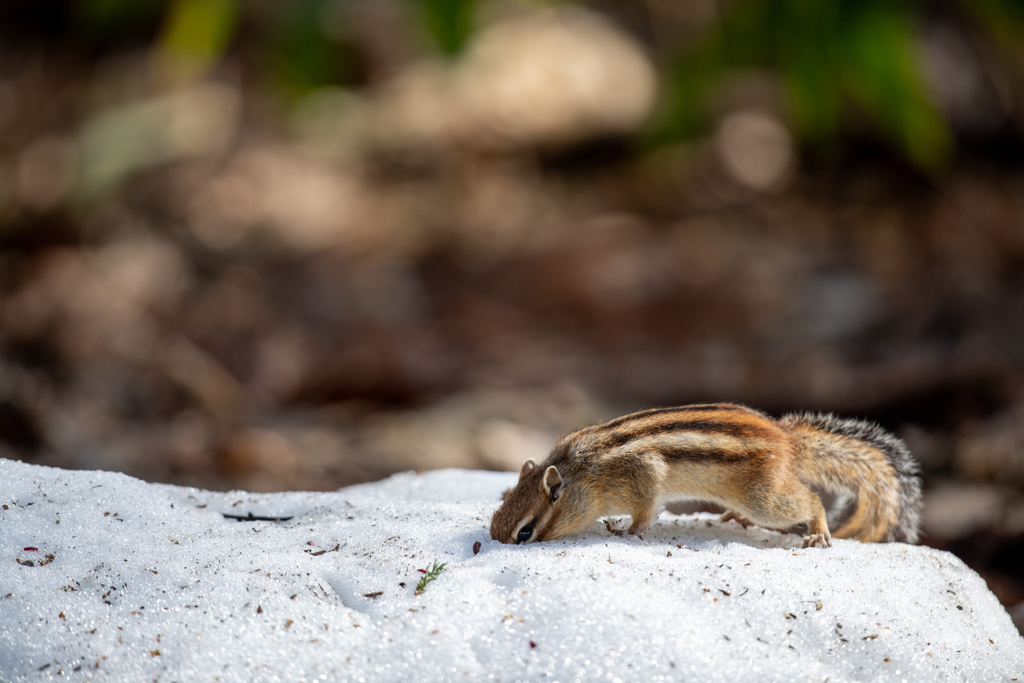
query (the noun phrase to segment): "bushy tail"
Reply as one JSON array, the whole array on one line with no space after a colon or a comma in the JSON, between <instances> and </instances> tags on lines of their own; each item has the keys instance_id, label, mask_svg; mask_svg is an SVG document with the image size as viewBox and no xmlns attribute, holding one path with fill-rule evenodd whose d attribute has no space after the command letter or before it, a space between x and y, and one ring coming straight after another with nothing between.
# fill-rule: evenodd
<instances>
[{"instance_id":1,"label":"bushy tail","mask_svg":"<svg viewBox=\"0 0 1024 683\"><path fill-rule=\"evenodd\" d=\"M832 535L841 538L854 538L864 541L897 541L911 543L917 542L921 502L921 486L918 476L919 468L906 446L900 439L873 423L851 419L841 419L829 414L798 413L784 416L779 423L795 436L798 449L803 456L802 471L810 484L835 493L848 490L856 496L856 503L852 513Z\"/></svg>"}]
</instances>

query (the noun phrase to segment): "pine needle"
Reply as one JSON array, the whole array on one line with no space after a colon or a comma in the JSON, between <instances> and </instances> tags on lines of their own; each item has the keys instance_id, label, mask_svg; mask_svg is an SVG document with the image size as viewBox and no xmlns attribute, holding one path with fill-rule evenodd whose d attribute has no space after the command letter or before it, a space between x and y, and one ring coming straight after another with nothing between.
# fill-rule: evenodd
<instances>
[{"instance_id":1,"label":"pine needle","mask_svg":"<svg viewBox=\"0 0 1024 683\"><path fill-rule=\"evenodd\" d=\"M418 595L425 591L427 584L437 578L445 568L447 563L438 564L436 559L429 570L419 570L424 572L424 575L419 582L415 590L414 595Z\"/></svg>"}]
</instances>

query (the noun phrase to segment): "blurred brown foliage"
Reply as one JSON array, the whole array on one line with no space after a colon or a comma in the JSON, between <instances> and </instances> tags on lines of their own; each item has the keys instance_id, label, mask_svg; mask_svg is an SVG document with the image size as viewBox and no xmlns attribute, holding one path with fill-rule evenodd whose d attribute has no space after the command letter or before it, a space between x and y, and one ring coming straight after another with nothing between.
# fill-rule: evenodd
<instances>
[{"instance_id":1,"label":"blurred brown foliage","mask_svg":"<svg viewBox=\"0 0 1024 683\"><path fill-rule=\"evenodd\" d=\"M217 0L47 2L6 2L0 20L0 455L62 467L115 469L153 481L249 490L330 489L410 468L479 467L510 469L545 452L561 433L625 410L659 404L730 399L769 410L816 409L875 419L904 437L923 464L929 496L924 526L931 542L971 558L1007 605L1024 600L1020 571L1024 536L1024 83L1017 5L1010 1L958 4L839 3L842 22L800 2L730 3L661 1L546 5L508 2L236 2ZM801 43L784 38L809 20L826 39ZM892 102L873 83L901 91Z\"/></svg>"}]
</instances>

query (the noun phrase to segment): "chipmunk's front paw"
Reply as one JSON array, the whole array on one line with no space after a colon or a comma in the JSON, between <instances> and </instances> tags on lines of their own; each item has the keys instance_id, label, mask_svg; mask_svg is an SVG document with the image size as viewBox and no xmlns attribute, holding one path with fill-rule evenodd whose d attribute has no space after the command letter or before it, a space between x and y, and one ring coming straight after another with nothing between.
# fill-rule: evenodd
<instances>
[{"instance_id":1,"label":"chipmunk's front paw","mask_svg":"<svg viewBox=\"0 0 1024 683\"><path fill-rule=\"evenodd\" d=\"M810 534L812 535L805 536L803 540L803 548L816 547L827 548L832 546L830 535L826 534Z\"/></svg>"},{"instance_id":2,"label":"chipmunk's front paw","mask_svg":"<svg viewBox=\"0 0 1024 683\"><path fill-rule=\"evenodd\" d=\"M627 531L623 529L619 529L613 528L609 520L605 519L604 522L606 529L611 533L615 535L620 537L624 537L627 533Z\"/></svg>"},{"instance_id":3,"label":"chipmunk's front paw","mask_svg":"<svg viewBox=\"0 0 1024 683\"><path fill-rule=\"evenodd\" d=\"M640 524L634 524L629 528L628 533L631 535L635 535L643 541L643 534L647 532L650 528L650 522Z\"/></svg>"}]
</instances>

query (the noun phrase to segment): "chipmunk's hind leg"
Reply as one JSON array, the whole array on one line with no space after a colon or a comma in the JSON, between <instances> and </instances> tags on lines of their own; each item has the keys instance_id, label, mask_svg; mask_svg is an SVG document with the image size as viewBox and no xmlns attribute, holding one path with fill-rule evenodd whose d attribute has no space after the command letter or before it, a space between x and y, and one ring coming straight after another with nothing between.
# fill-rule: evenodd
<instances>
[{"instance_id":1,"label":"chipmunk's hind leg","mask_svg":"<svg viewBox=\"0 0 1024 683\"><path fill-rule=\"evenodd\" d=\"M826 512L818 495L809 488L798 483L773 492L770 504L753 507L749 518L754 524L785 533L796 525L806 523L808 528L803 540L803 547L831 547L831 537L827 523Z\"/></svg>"},{"instance_id":2,"label":"chipmunk's hind leg","mask_svg":"<svg viewBox=\"0 0 1024 683\"><path fill-rule=\"evenodd\" d=\"M820 497L812 489L802 482L794 481L778 492L770 511L771 521L783 528L802 523L807 523L807 533L803 539L803 548L813 547L831 548L831 536L828 526L826 513Z\"/></svg>"},{"instance_id":3,"label":"chipmunk's hind leg","mask_svg":"<svg viewBox=\"0 0 1024 683\"><path fill-rule=\"evenodd\" d=\"M741 525L744 529L751 527L761 526L737 513L731 511L727 511L720 516L720 522L725 523L731 521L735 521ZM781 534L786 534L797 533L795 526L775 525L765 525L761 527Z\"/></svg>"},{"instance_id":4,"label":"chipmunk's hind leg","mask_svg":"<svg viewBox=\"0 0 1024 683\"><path fill-rule=\"evenodd\" d=\"M730 510L728 510L722 514L719 522L726 523L730 521L735 521L740 524L743 528L747 528L754 523L739 514Z\"/></svg>"},{"instance_id":5,"label":"chipmunk's hind leg","mask_svg":"<svg viewBox=\"0 0 1024 683\"><path fill-rule=\"evenodd\" d=\"M820 500L816 494L810 492L810 506L812 509L812 516L808 521L808 532L803 541L802 548L815 547L819 547L824 548L831 547L831 536L828 527L826 514Z\"/></svg>"}]
</instances>

